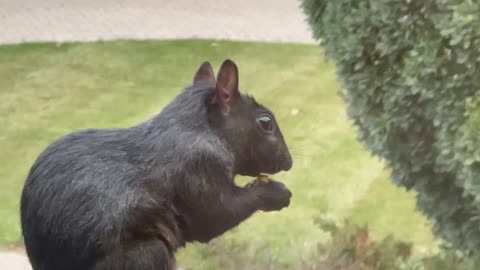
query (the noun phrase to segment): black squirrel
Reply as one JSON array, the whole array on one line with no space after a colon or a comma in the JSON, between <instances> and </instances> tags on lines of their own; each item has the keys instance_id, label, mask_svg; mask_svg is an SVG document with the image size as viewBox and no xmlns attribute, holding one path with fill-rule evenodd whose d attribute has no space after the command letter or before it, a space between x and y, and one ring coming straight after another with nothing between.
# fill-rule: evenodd
<instances>
[{"instance_id":1,"label":"black squirrel","mask_svg":"<svg viewBox=\"0 0 480 270\"><path fill-rule=\"evenodd\" d=\"M244 187L237 186L234 182L235 175L257 176L261 173L272 174L292 168L292 158L272 112L238 90L238 68L232 60L224 60L216 79L211 66L207 61L202 64L195 75L193 85L187 88L157 115L144 123L125 129L86 130L72 133L54 142L41 153L29 172L21 197L21 224L27 253L34 270L171 270L175 268L174 252L188 242L197 241L205 243L239 224L258 210L275 211L288 206L292 193L281 183L271 179L267 184L255 179Z\"/></svg>"}]
</instances>

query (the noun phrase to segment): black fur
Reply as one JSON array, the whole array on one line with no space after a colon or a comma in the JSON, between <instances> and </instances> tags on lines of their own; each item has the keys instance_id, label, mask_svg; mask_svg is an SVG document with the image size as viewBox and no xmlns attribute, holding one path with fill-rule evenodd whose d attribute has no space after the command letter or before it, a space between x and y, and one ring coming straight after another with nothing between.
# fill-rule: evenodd
<instances>
[{"instance_id":1,"label":"black fur","mask_svg":"<svg viewBox=\"0 0 480 270\"><path fill-rule=\"evenodd\" d=\"M234 227L258 210L271 211L288 206L291 194L282 183L274 181L264 184L255 183L243 188L234 185L234 177L238 174L256 176L261 172L274 173L292 168L292 161L278 126L271 135L259 129L256 118L262 114L274 115L250 97L239 94L237 85L227 80L238 79L235 64L227 60L222 66L216 83L209 63L204 63L195 77L194 85L184 91L158 115L142 124L127 129L89 130L69 134L50 145L39 157L30 170L21 198L21 220L26 249L34 270L154 270L175 268L174 252L188 242L195 241L206 242Z\"/></svg>"}]
</instances>

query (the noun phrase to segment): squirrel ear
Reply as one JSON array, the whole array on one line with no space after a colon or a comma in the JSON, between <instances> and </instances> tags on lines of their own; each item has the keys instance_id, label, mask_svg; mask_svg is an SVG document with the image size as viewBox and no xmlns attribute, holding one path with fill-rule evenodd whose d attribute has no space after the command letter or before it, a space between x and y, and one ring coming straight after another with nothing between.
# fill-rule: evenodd
<instances>
[{"instance_id":1,"label":"squirrel ear","mask_svg":"<svg viewBox=\"0 0 480 270\"><path fill-rule=\"evenodd\" d=\"M202 63L195 75L194 78L193 82L194 84L200 81L208 80L209 81L215 82L215 77L211 64L207 61L206 61Z\"/></svg>"},{"instance_id":2,"label":"squirrel ear","mask_svg":"<svg viewBox=\"0 0 480 270\"><path fill-rule=\"evenodd\" d=\"M214 100L215 103L219 104L220 107L224 115L228 115L231 107L232 101L235 97L239 96L238 83L238 69L235 63L227 58L223 63L218 73L215 93Z\"/></svg>"}]
</instances>

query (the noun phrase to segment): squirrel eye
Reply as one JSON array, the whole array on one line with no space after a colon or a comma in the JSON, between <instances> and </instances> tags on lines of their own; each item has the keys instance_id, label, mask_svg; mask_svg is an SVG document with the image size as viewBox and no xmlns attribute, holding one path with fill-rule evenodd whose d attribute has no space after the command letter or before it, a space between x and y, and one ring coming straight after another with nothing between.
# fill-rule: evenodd
<instances>
[{"instance_id":1,"label":"squirrel eye","mask_svg":"<svg viewBox=\"0 0 480 270\"><path fill-rule=\"evenodd\" d=\"M262 115L257 118L257 122L260 128L265 131L268 132L272 132L274 128L274 124L272 118L268 115Z\"/></svg>"}]
</instances>

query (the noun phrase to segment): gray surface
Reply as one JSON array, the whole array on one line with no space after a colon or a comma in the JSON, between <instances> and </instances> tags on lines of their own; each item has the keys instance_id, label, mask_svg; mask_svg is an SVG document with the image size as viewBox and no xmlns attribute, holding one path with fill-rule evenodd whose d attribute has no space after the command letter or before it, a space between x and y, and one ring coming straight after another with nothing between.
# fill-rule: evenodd
<instances>
[{"instance_id":1,"label":"gray surface","mask_svg":"<svg viewBox=\"0 0 480 270\"><path fill-rule=\"evenodd\" d=\"M26 256L20 253L8 252L3 252L5 253L0 253L0 269L5 270L31 270L30 265Z\"/></svg>"},{"instance_id":2,"label":"gray surface","mask_svg":"<svg viewBox=\"0 0 480 270\"><path fill-rule=\"evenodd\" d=\"M309 43L313 43L309 30L299 6L300 2L296 0L222 0L128 0L0 0L0 43L17 43L27 41L85 41L119 39L167 39L202 38L271 41Z\"/></svg>"}]
</instances>

